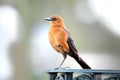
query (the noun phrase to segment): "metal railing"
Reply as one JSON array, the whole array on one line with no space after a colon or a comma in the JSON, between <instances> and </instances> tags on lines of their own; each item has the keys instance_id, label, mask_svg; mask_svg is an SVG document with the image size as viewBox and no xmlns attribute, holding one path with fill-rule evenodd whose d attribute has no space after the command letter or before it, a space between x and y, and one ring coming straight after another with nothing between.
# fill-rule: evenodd
<instances>
[{"instance_id":1,"label":"metal railing","mask_svg":"<svg viewBox=\"0 0 120 80\"><path fill-rule=\"evenodd\" d=\"M70 69L62 68L60 69L49 69L46 71L49 75L50 77L49 76L50 79L48 80L120 80L120 70L104 70L90 69Z\"/></svg>"}]
</instances>

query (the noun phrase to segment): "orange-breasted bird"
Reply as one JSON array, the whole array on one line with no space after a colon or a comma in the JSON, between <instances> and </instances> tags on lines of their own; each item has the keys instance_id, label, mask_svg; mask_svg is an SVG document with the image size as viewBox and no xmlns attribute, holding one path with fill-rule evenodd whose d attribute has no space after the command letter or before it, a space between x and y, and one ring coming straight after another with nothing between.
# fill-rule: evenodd
<instances>
[{"instance_id":1,"label":"orange-breasted bird","mask_svg":"<svg viewBox=\"0 0 120 80\"><path fill-rule=\"evenodd\" d=\"M50 18L46 18L45 20L49 21L50 25L49 34L49 40L52 47L58 52L62 54L64 58L61 64L60 64L58 68L60 68L64 62L67 56L68 55L75 59L83 69L91 69L91 67L84 62L80 56L79 58L78 52L74 43L71 37L70 33L65 26L63 20L60 16L56 16L56 15L54 16L50 16Z\"/></svg>"}]
</instances>

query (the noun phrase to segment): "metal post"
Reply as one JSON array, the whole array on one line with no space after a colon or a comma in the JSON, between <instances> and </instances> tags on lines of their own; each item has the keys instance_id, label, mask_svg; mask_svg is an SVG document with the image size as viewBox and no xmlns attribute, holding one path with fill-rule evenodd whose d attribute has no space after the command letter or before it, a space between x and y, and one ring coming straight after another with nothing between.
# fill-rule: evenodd
<instances>
[{"instance_id":1,"label":"metal post","mask_svg":"<svg viewBox=\"0 0 120 80\"><path fill-rule=\"evenodd\" d=\"M73 80L73 73L65 73L64 75L64 79L67 80Z\"/></svg>"},{"instance_id":2,"label":"metal post","mask_svg":"<svg viewBox=\"0 0 120 80\"><path fill-rule=\"evenodd\" d=\"M99 73L94 73L93 80L101 80L101 74Z\"/></svg>"},{"instance_id":3,"label":"metal post","mask_svg":"<svg viewBox=\"0 0 120 80\"><path fill-rule=\"evenodd\" d=\"M57 78L57 73L49 73L50 77L50 79L48 80L55 80L56 76Z\"/></svg>"}]
</instances>

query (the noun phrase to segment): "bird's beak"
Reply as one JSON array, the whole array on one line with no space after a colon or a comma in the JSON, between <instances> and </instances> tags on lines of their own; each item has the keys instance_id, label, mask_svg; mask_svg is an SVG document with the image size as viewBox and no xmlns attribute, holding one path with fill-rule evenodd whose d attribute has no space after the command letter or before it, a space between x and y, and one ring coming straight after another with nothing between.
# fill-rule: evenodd
<instances>
[{"instance_id":1,"label":"bird's beak","mask_svg":"<svg viewBox=\"0 0 120 80\"><path fill-rule=\"evenodd\" d=\"M52 21L52 19L50 18L46 18L43 20Z\"/></svg>"}]
</instances>

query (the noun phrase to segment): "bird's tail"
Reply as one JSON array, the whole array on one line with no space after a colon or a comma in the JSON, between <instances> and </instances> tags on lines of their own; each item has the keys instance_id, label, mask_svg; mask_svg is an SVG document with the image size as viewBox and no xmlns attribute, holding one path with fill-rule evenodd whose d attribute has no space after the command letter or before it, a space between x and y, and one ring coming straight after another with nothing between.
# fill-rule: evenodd
<instances>
[{"instance_id":1,"label":"bird's tail","mask_svg":"<svg viewBox=\"0 0 120 80\"><path fill-rule=\"evenodd\" d=\"M76 60L83 69L91 69L91 68L87 63L82 60L82 58L77 55L75 55L74 59Z\"/></svg>"}]
</instances>

